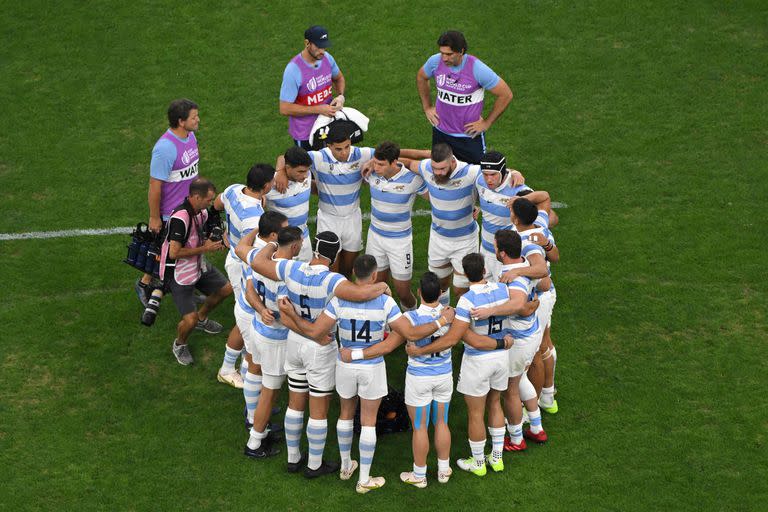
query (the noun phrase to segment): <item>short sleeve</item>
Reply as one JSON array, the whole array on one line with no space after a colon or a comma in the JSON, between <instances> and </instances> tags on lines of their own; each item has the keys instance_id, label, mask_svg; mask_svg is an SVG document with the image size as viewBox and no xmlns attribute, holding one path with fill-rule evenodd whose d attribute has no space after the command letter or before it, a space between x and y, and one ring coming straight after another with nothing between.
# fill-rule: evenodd
<instances>
[{"instance_id":1,"label":"short sleeve","mask_svg":"<svg viewBox=\"0 0 768 512\"><path fill-rule=\"evenodd\" d=\"M431 56L427 60L421 69L425 72L424 73L428 78L432 78L439 64L440 60L440 53Z\"/></svg>"},{"instance_id":2,"label":"short sleeve","mask_svg":"<svg viewBox=\"0 0 768 512\"><path fill-rule=\"evenodd\" d=\"M325 308L324 313L331 318L335 320L337 319L339 304L338 300L335 296L328 303Z\"/></svg>"},{"instance_id":3,"label":"short sleeve","mask_svg":"<svg viewBox=\"0 0 768 512\"><path fill-rule=\"evenodd\" d=\"M178 242L184 244L186 238L187 232L187 227L185 222L180 218L172 216L169 222L169 240Z\"/></svg>"},{"instance_id":4,"label":"short sleeve","mask_svg":"<svg viewBox=\"0 0 768 512\"><path fill-rule=\"evenodd\" d=\"M150 177L164 181L168 181L172 168L177 156L176 146L169 140L162 137L155 145L152 152L150 167Z\"/></svg>"},{"instance_id":5,"label":"short sleeve","mask_svg":"<svg viewBox=\"0 0 768 512\"><path fill-rule=\"evenodd\" d=\"M292 260L283 259L277 264L275 268L275 272L279 280L284 281L286 280L286 277L290 272L292 268L292 264L296 262Z\"/></svg>"},{"instance_id":6,"label":"short sleeve","mask_svg":"<svg viewBox=\"0 0 768 512\"><path fill-rule=\"evenodd\" d=\"M424 193L428 192L428 187L427 187L425 182L424 181L420 176L416 176L414 182L417 186L417 188L416 193L420 195L424 194Z\"/></svg>"},{"instance_id":7,"label":"short sleeve","mask_svg":"<svg viewBox=\"0 0 768 512\"><path fill-rule=\"evenodd\" d=\"M474 307L472 303L463 295L457 303L455 310L455 320L462 321L466 323L470 323L470 310Z\"/></svg>"},{"instance_id":8,"label":"short sleeve","mask_svg":"<svg viewBox=\"0 0 768 512\"><path fill-rule=\"evenodd\" d=\"M534 225L544 228L549 228L549 214L544 210L539 210L536 220L534 221Z\"/></svg>"},{"instance_id":9,"label":"short sleeve","mask_svg":"<svg viewBox=\"0 0 768 512\"><path fill-rule=\"evenodd\" d=\"M337 287L341 282L346 281L345 277L339 274L334 272L330 272L329 277L327 281L327 286L326 290L329 296L334 295Z\"/></svg>"},{"instance_id":10,"label":"short sleeve","mask_svg":"<svg viewBox=\"0 0 768 512\"><path fill-rule=\"evenodd\" d=\"M334 58L332 55L326 52L324 58L328 59L328 61L331 67L331 74L332 78L336 78L339 74L340 70Z\"/></svg>"},{"instance_id":11,"label":"short sleeve","mask_svg":"<svg viewBox=\"0 0 768 512\"><path fill-rule=\"evenodd\" d=\"M399 319L402 315L401 311L392 297L387 296L385 303L385 309L387 317L387 323L391 323Z\"/></svg>"},{"instance_id":12,"label":"short sleeve","mask_svg":"<svg viewBox=\"0 0 768 512\"><path fill-rule=\"evenodd\" d=\"M484 89L491 89L499 83L500 77L484 63L476 58L473 69L473 72L475 79Z\"/></svg>"},{"instance_id":13,"label":"short sleeve","mask_svg":"<svg viewBox=\"0 0 768 512\"><path fill-rule=\"evenodd\" d=\"M280 101L292 103L296 100L301 83L301 72L298 67L294 62L289 62L284 71L280 92Z\"/></svg>"}]
</instances>

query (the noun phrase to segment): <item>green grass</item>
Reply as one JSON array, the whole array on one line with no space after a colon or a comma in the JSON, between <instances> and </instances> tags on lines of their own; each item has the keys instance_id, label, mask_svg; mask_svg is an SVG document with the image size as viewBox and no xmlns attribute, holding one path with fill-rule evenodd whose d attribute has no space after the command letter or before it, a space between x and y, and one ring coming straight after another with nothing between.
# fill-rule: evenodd
<instances>
[{"instance_id":1,"label":"green grass","mask_svg":"<svg viewBox=\"0 0 768 512\"><path fill-rule=\"evenodd\" d=\"M252 508L266 509L523 508L546 510L760 510L768 496L765 447L768 430L763 357L768 331L763 245L768 238L765 221L768 99L766 80L768 10L762 2L555 2L415 3L399 0L361 5L322 2L313 15L299 1L274 4L137 2L125 4L103 0L89 5L3 2L0 91L3 113L0 128L0 233L127 225L145 218L149 150L165 128L164 113L171 98L191 97L201 105L201 172L222 187L241 180L253 161L270 161L289 144L286 119L277 114L277 96L284 64L300 49L302 32L310 22L325 23L335 44L332 51L348 80L347 102L372 117L367 145L390 137L406 147L426 147L431 136L414 87L416 70L435 49L436 36L447 27L465 31L471 50L509 82L516 98L487 137L533 185L568 205L555 232L564 260L554 269L558 292L553 334L559 357L557 380L561 413L544 418L552 442L507 460L506 473L480 479L460 473L445 487L432 478L426 491L405 488L396 477L411 464L408 433L380 438L373 471L388 478L386 489L357 498L352 485L330 477L311 482L283 474L283 456L263 463L244 460L240 394L215 382L225 338L193 335L194 368L181 368L169 353L176 317L170 300L152 330L141 327L132 285L135 274L120 262L126 240L119 236L0 243L5 292L0 300L0 510L98 509L137 510ZM464 405L457 393L452 406L453 459L467 453ZM389 382L402 387L404 355L388 358ZM416 219L415 254L425 254L428 219ZM229 301L214 316L232 326ZM334 458L336 445L333 427L325 453Z\"/></svg>"}]
</instances>

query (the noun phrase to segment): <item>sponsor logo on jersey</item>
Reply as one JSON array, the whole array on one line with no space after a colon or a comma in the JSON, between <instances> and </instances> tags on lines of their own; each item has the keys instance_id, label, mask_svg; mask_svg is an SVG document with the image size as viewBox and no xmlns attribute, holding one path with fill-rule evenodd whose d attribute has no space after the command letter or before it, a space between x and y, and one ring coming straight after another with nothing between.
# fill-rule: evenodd
<instances>
[{"instance_id":1,"label":"sponsor logo on jersey","mask_svg":"<svg viewBox=\"0 0 768 512\"><path fill-rule=\"evenodd\" d=\"M440 87L444 85L446 80L446 75L442 74L436 76L436 83L438 87Z\"/></svg>"},{"instance_id":2,"label":"sponsor logo on jersey","mask_svg":"<svg viewBox=\"0 0 768 512\"><path fill-rule=\"evenodd\" d=\"M189 148L184 151L181 158L183 165L189 165L193 161L197 159L199 153L197 148Z\"/></svg>"}]
</instances>

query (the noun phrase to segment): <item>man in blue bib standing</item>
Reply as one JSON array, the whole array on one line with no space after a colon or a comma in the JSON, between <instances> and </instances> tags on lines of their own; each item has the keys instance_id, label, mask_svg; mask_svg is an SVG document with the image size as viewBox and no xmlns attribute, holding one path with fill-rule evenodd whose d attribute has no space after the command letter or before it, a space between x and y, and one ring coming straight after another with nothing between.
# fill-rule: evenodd
<instances>
[{"instance_id":1,"label":"man in blue bib standing","mask_svg":"<svg viewBox=\"0 0 768 512\"><path fill-rule=\"evenodd\" d=\"M506 82L475 56L467 54L467 44L464 35L456 30L442 33L437 42L440 52L431 56L417 73L417 87L426 117L433 126L432 144L443 143L450 145L456 158L467 163L478 165L486 149L485 133L506 109L514 96ZM495 102L486 119L482 117L486 89L495 96ZM431 100L430 79L434 78L436 87L435 106Z\"/></svg>"},{"instance_id":2,"label":"man in blue bib standing","mask_svg":"<svg viewBox=\"0 0 768 512\"><path fill-rule=\"evenodd\" d=\"M312 149L308 142L312 127L319 114L331 117L344 106L345 79L334 59L326 50L331 44L327 30L320 26L311 26L304 33L304 49L290 60L284 71L280 93L279 110L280 114L289 117L289 132L295 143L306 150ZM332 89L336 90L336 98L333 97Z\"/></svg>"}]
</instances>

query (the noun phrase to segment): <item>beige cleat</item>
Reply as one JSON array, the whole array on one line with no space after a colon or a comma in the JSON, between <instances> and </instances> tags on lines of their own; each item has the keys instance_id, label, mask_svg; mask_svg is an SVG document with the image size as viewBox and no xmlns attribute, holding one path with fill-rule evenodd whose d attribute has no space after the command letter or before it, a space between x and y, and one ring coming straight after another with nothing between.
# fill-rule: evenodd
<instances>
[{"instance_id":1,"label":"beige cleat","mask_svg":"<svg viewBox=\"0 0 768 512\"><path fill-rule=\"evenodd\" d=\"M450 467L445 471L438 471L438 482L442 484L447 483L452 475L452 470Z\"/></svg>"},{"instance_id":2,"label":"beige cleat","mask_svg":"<svg viewBox=\"0 0 768 512\"><path fill-rule=\"evenodd\" d=\"M419 478L412 472L403 472L399 475L402 482L407 484L412 485L417 488L423 488L427 487L427 481L426 477Z\"/></svg>"},{"instance_id":3,"label":"beige cleat","mask_svg":"<svg viewBox=\"0 0 768 512\"><path fill-rule=\"evenodd\" d=\"M356 492L360 494L364 494L372 490L380 488L385 485L385 481L384 477L370 477L368 481L364 483L357 482L356 487Z\"/></svg>"},{"instance_id":4,"label":"beige cleat","mask_svg":"<svg viewBox=\"0 0 768 512\"><path fill-rule=\"evenodd\" d=\"M350 479L353 474L358 468L358 462L354 460L351 460L350 465L347 469L341 468L340 473L340 479L345 481Z\"/></svg>"},{"instance_id":5,"label":"beige cleat","mask_svg":"<svg viewBox=\"0 0 768 512\"><path fill-rule=\"evenodd\" d=\"M239 372L235 371L228 374L222 374L220 371L217 375L218 382L224 383L238 389L243 389L244 385L243 379Z\"/></svg>"}]
</instances>

